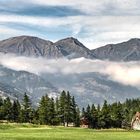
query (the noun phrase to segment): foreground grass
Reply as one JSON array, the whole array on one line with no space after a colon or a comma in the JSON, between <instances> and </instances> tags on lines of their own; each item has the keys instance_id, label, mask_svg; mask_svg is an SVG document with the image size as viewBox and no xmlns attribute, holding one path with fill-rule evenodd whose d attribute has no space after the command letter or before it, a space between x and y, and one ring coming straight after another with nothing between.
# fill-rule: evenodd
<instances>
[{"instance_id":1,"label":"foreground grass","mask_svg":"<svg viewBox=\"0 0 140 140\"><path fill-rule=\"evenodd\" d=\"M136 131L132 131L116 130L115 129L111 130L94 130L78 128L71 128L57 127L53 127L41 126L33 125L21 124L23 125L17 124L1 124L0 127L0 140L127 140L140 140L140 132Z\"/></svg>"}]
</instances>

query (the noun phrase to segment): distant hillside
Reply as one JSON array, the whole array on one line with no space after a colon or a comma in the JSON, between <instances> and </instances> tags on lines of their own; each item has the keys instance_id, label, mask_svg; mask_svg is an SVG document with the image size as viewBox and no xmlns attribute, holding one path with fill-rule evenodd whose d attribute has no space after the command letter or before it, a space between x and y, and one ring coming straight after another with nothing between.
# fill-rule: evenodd
<instances>
[{"instance_id":1,"label":"distant hillside","mask_svg":"<svg viewBox=\"0 0 140 140\"><path fill-rule=\"evenodd\" d=\"M52 83L60 90L66 90L70 91L71 94L75 96L77 101L80 106L85 106L92 103L99 104L97 103L103 104L104 100L106 100L110 103L118 101L120 101L122 102L126 100L126 98L136 98L140 97L140 90L135 87L129 86L124 85L113 81L108 79L108 77L99 73L96 73L93 72L89 73L71 74L66 75L64 74L48 74L41 76L43 77L50 81Z\"/></svg>"},{"instance_id":2,"label":"distant hillside","mask_svg":"<svg viewBox=\"0 0 140 140\"><path fill-rule=\"evenodd\" d=\"M96 58L104 60L105 59L107 59L113 61L136 61L140 60L140 39L134 38L135 39L131 39L128 41L116 44L110 44L93 50L92 51L93 54Z\"/></svg>"},{"instance_id":3,"label":"distant hillside","mask_svg":"<svg viewBox=\"0 0 140 140\"><path fill-rule=\"evenodd\" d=\"M41 77L37 75L24 71L16 71L6 68L2 66L0 66L0 96L5 97L9 96L10 98L15 99L22 99L23 94L26 92L30 97L34 103L37 103L43 95L47 94L50 95L54 96L58 95L58 91L59 92L52 84L47 81L47 77L45 80Z\"/></svg>"}]
</instances>

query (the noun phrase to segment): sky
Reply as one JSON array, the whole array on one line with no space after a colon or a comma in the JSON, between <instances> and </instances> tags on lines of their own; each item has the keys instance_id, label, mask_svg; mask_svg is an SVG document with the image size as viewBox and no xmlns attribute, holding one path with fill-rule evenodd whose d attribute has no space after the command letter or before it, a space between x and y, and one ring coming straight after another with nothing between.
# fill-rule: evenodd
<instances>
[{"instance_id":1,"label":"sky","mask_svg":"<svg viewBox=\"0 0 140 140\"><path fill-rule=\"evenodd\" d=\"M0 0L0 40L15 36L23 35L27 35L36 36L45 39L50 40L55 42L60 39L72 36L76 38L80 41L87 47L91 49L97 48L104 45L112 43L117 43L128 40L131 38L140 38L140 0L78 0L80 1L72 0L27 0L29 1L23 0Z\"/></svg>"}]
</instances>

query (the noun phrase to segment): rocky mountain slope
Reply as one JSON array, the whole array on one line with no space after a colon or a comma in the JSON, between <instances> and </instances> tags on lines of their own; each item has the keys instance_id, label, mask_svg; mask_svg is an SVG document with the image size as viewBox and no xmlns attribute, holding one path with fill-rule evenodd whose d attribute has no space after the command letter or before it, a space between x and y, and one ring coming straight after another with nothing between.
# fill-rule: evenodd
<instances>
[{"instance_id":1,"label":"rocky mountain slope","mask_svg":"<svg viewBox=\"0 0 140 140\"><path fill-rule=\"evenodd\" d=\"M55 58L67 57L70 58L77 58L81 57L90 58L94 58L92 54L88 48L87 48L81 43L76 39L71 37L72 38L67 38L59 41L55 43L35 37L29 36L18 36L20 37L15 37L0 41L0 52L7 53L13 53L17 55L37 57L41 56L43 57L56 59Z\"/></svg>"},{"instance_id":2,"label":"rocky mountain slope","mask_svg":"<svg viewBox=\"0 0 140 140\"><path fill-rule=\"evenodd\" d=\"M79 57L92 58L90 59L95 58L89 49L87 48L81 43L76 39L72 37L71 37L64 39L60 40L55 43L54 44L54 45L59 46L62 51L67 53L64 54L65 57L72 58L81 58Z\"/></svg>"},{"instance_id":3,"label":"rocky mountain slope","mask_svg":"<svg viewBox=\"0 0 140 140\"><path fill-rule=\"evenodd\" d=\"M103 104L104 100L106 100L110 103L118 101L120 101L122 102L126 100L126 98L136 98L140 97L140 90L135 87L123 85L118 83L111 80L106 76L99 73L97 73L91 72L93 73L88 73L72 74L66 75L60 74L56 74L50 75L52 74L46 74L46 78L52 83L60 90L67 90L75 96L80 106L85 106L88 104L93 104L91 103L99 104L97 103ZM42 76L45 77L45 75Z\"/></svg>"},{"instance_id":4,"label":"rocky mountain slope","mask_svg":"<svg viewBox=\"0 0 140 140\"><path fill-rule=\"evenodd\" d=\"M66 57L70 59L83 57L91 59L103 59L101 60L107 59L113 61L136 61L140 60L140 39L136 38L128 40L128 41L116 44L109 44L99 48L92 50L90 50L87 48L75 38L71 37L60 40L54 43L50 41L30 36L17 36L19 37L15 37L0 41L0 52L7 53L13 53L17 55L36 57L40 57L38 56L54 59Z\"/></svg>"},{"instance_id":5,"label":"rocky mountain slope","mask_svg":"<svg viewBox=\"0 0 140 140\"><path fill-rule=\"evenodd\" d=\"M92 103L98 104L98 103L102 104L104 100L106 100L110 103L117 101L123 101L127 98L135 98L139 97L140 90L136 88L135 87L122 85L116 82L112 81L107 78L107 76L99 74L100 73L91 73L71 74L67 75L63 74L49 74L51 73L44 74L39 76L28 72L22 71L16 71L0 66L0 96L5 97L9 97L12 99L17 99L21 100L25 92L29 95L33 103L33 104L37 104L42 96L46 94L47 94L54 97L59 96L60 91L64 90L69 91L73 95L74 95L76 99L78 104L82 107Z\"/></svg>"},{"instance_id":6,"label":"rocky mountain slope","mask_svg":"<svg viewBox=\"0 0 140 140\"><path fill-rule=\"evenodd\" d=\"M1 41L0 42L0 52L8 53L12 53L17 55L38 57L41 56L51 58L58 58L63 56L63 55L59 49L58 47L52 45L54 44L50 41L47 41L36 37L28 36L20 36L11 38Z\"/></svg>"},{"instance_id":7,"label":"rocky mountain slope","mask_svg":"<svg viewBox=\"0 0 140 140\"><path fill-rule=\"evenodd\" d=\"M37 103L43 95L47 94L51 96L56 96L57 93L58 95L58 91L56 87L55 87L50 83L46 80L45 80L39 76L25 71L16 71L6 68L2 66L0 66L0 91L1 95L5 96L5 97L9 96L14 99L17 98L21 100L25 92L28 94L34 103Z\"/></svg>"},{"instance_id":8,"label":"rocky mountain slope","mask_svg":"<svg viewBox=\"0 0 140 140\"><path fill-rule=\"evenodd\" d=\"M131 39L125 42L120 43L116 44L110 44L93 50L92 51L93 54L96 58L104 60L105 59L107 59L113 61L136 61L140 60L140 39L136 38L132 39Z\"/></svg>"}]
</instances>

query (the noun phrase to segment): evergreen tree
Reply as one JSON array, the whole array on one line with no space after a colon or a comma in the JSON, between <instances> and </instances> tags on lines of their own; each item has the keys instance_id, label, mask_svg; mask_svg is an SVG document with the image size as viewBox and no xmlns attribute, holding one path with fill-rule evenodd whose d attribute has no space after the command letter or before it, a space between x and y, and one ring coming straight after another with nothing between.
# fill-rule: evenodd
<instances>
[{"instance_id":1,"label":"evergreen tree","mask_svg":"<svg viewBox=\"0 0 140 140\"><path fill-rule=\"evenodd\" d=\"M4 105L3 104L3 100L0 96L0 106Z\"/></svg>"},{"instance_id":2,"label":"evergreen tree","mask_svg":"<svg viewBox=\"0 0 140 140\"><path fill-rule=\"evenodd\" d=\"M59 100L57 96L55 106L56 114L59 114L59 106L60 108L59 104Z\"/></svg>"},{"instance_id":3,"label":"evergreen tree","mask_svg":"<svg viewBox=\"0 0 140 140\"><path fill-rule=\"evenodd\" d=\"M4 116L4 118L9 121L13 120L12 119L12 104L9 97L8 97L4 100L3 109L5 118Z\"/></svg>"},{"instance_id":4,"label":"evergreen tree","mask_svg":"<svg viewBox=\"0 0 140 140\"><path fill-rule=\"evenodd\" d=\"M74 119L74 121L75 127L79 127L80 125L80 111L78 107L76 109L76 119Z\"/></svg>"},{"instance_id":5,"label":"evergreen tree","mask_svg":"<svg viewBox=\"0 0 140 140\"><path fill-rule=\"evenodd\" d=\"M101 118L100 119L101 123L101 127L104 128L110 128L111 126L111 119L109 107L106 100L105 99L101 112Z\"/></svg>"},{"instance_id":6,"label":"evergreen tree","mask_svg":"<svg viewBox=\"0 0 140 140\"><path fill-rule=\"evenodd\" d=\"M72 98L69 92L65 93L67 92L63 91L62 92L59 99L59 116L61 116L61 124L62 122L64 126L68 126L69 123L74 123L75 125L75 121L74 119L76 118L73 118L77 115L76 112L76 105L74 97Z\"/></svg>"},{"instance_id":7,"label":"evergreen tree","mask_svg":"<svg viewBox=\"0 0 140 140\"><path fill-rule=\"evenodd\" d=\"M31 102L27 94L25 92L23 99L22 108L20 114L20 121L23 122L31 122L31 116L30 115L32 114L30 114L32 110L31 106Z\"/></svg>"},{"instance_id":8,"label":"evergreen tree","mask_svg":"<svg viewBox=\"0 0 140 140\"><path fill-rule=\"evenodd\" d=\"M131 127L131 121L129 121L130 114L128 113L130 113L128 109L126 108L125 107L123 111L123 115L122 118L123 116L122 124L122 128L126 129L130 129ZM133 113L133 115L134 115L134 114ZM132 119L132 118L131 117L131 119Z\"/></svg>"},{"instance_id":9,"label":"evergreen tree","mask_svg":"<svg viewBox=\"0 0 140 140\"><path fill-rule=\"evenodd\" d=\"M19 121L20 110L21 108L19 101L17 100L18 101L14 101L12 105L12 121L17 122Z\"/></svg>"},{"instance_id":10,"label":"evergreen tree","mask_svg":"<svg viewBox=\"0 0 140 140\"><path fill-rule=\"evenodd\" d=\"M60 124L60 123L62 119L62 115L60 109L60 101L57 96L55 104L55 114L56 112L55 119L55 124Z\"/></svg>"},{"instance_id":11,"label":"evergreen tree","mask_svg":"<svg viewBox=\"0 0 140 140\"><path fill-rule=\"evenodd\" d=\"M85 109L83 106L82 110L81 117L85 117L86 114Z\"/></svg>"},{"instance_id":12,"label":"evergreen tree","mask_svg":"<svg viewBox=\"0 0 140 140\"><path fill-rule=\"evenodd\" d=\"M74 96L72 98L72 121L76 127L77 126L80 125L78 123L78 119L80 118L78 118L80 114L79 113L79 109L78 111L77 107Z\"/></svg>"},{"instance_id":13,"label":"evergreen tree","mask_svg":"<svg viewBox=\"0 0 140 140\"><path fill-rule=\"evenodd\" d=\"M3 105L4 103L2 98L0 96L0 119L3 120L4 118L4 109Z\"/></svg>"},{"instance_id":14,"label":"evergreen tree","mask_svg":"<svg viewBox=\"0 0 140 140\"><path fill-rule=\"evenodd\" d=\"M51 125L55 125L56 124L55 115L56 117L55 106L54 100L52 97L49 101L48 106L48 113L47 111L48 115L48 123Z\"/></svg>"},{"instance_id":15,"label":"evergreen tree","mask_svg":"<svg viewBox=\"0 0 140 140\"><path fill-rule=\"evenodd\" d=\"M47 124L48 123L47 116L47 105L46 98L48 97L43 96L41 99L38 111L39 119L40 124ZM46 96L47 96L47 95L46 94Z\"/></svg>"},{"instance_id":16,"label":"evergreen tree","mask_svg":"<svg viewBox=\"0 0 140 140\"><path fill-rule=\"evenodd\" d=\"M65 127L66 119L66 92L64 91L63 90L60 96L60 100L59 98L60 102L59 100L60 104L59 114L61 118L61 124L62 122Z\"/></svg>"},{"instance_id":17,"label":"evergreen tree","mask_svg":"<svg viewBox=\"0 0 140 140\"><path fill-rule=\"evenodd\" d=\"M91 111L91 115L92 119L91 124L92 122L91 127L94 128L98 128L98 113L97 109L96 109L94 104L92 104Z\"/></svg>"},{"instance_id":18,"label":"evergreen tree","mask_svg":"<svg viewBox=\"0 0 140 140\"><path fill-rule=\"evenodd\" d=\"M71 97L69 92L67 92L65 104L65 119L66 125L67 127L69 123L72 122L73 111L72 108L73 110L72 105Z\"/></svg>"},{"instance_id":19,"label":"evergreen tree","mask_svg":"<svg viewBox=\"0 0 140 140\"><path fill-rule=\"evenodd\" d=\"M34 124L40 124L39 120L38 107L37 109L33 109L32 112L32 117L33 115L32 122Z\"/></svg>"},{"instance_id":20,"label":"evergreen tree","mask_svg":"<svg viewBox=\"0 0 140 140\"><path fill-rule=\"evenodd\" d=\"M111 115L112 123L113 127L120 128L121 128L122 124L123 116L122 112L123 112L121 103L114 103L113 105L112 103L111 110Z\"/></svg>"},{"instance_id":21,"label":"evergreen tree","mask_svg":"<svg viewBox=\"0 0 140 140\"><path fill-rule=\"evenodd\" d=\"M92 127L92 121L91 108L89 104L86 109L85 118L87 119L89 123L89 127Z\"/></svg>"}]
</instances>

